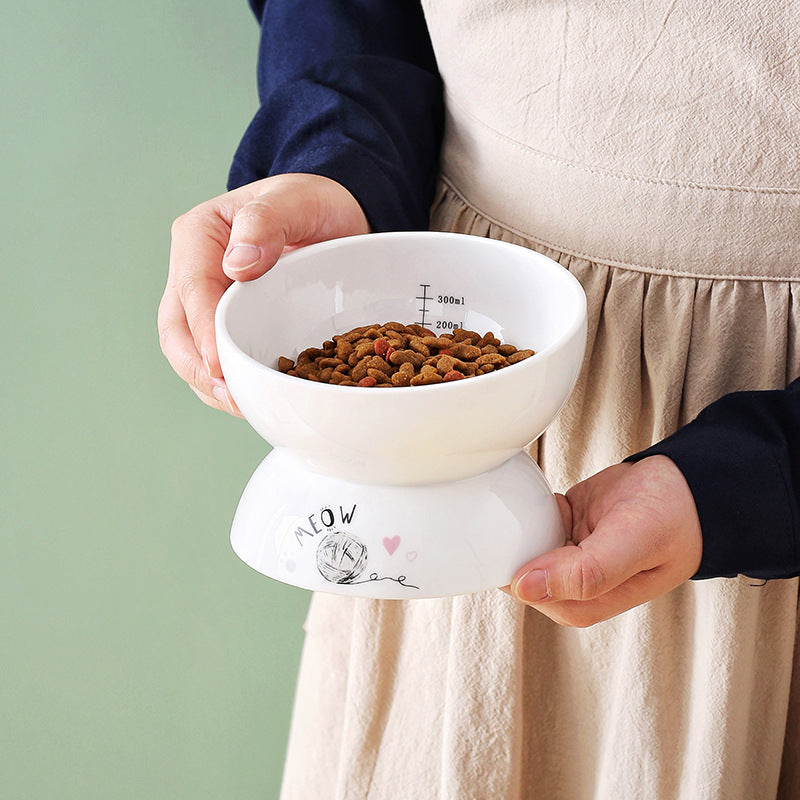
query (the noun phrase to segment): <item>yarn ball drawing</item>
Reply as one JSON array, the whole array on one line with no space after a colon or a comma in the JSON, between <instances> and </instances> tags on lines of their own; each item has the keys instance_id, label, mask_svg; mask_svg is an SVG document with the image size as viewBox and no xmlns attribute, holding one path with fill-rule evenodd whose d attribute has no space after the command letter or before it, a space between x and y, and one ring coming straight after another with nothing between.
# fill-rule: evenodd
<instances>
[{"instance_id":1,"label":"yarn ball drawing","mask_svg":"<svg viewBox=\"0 0 800 800\"><path fill-rule=\"evenodd\" d=\"M355 580L363 571L366 566L368 557L367 548L359 539L343 531L336 531L327 535L319 544L316 555L317 565L319 571L325 579L332 583L347 584Z\"/></svg>"}]
</instances>

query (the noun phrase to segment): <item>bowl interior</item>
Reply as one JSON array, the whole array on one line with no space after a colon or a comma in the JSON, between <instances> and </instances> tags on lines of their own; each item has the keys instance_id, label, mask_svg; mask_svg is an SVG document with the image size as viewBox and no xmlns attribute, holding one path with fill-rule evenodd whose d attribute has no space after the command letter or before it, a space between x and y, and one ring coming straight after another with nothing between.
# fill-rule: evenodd
<instances>
[{"instance_id":1,"label":"bowl interior","mask_svg":"<svg viewBox=\"0 0 800 800\"><path fill-rule=\"evenodd\" d=\"M474 236L427 232L376 234L341 239L314 245L287 254L266 274L255 281L234 285L219 304L218 324L240 350L266 367L276 368L279 355L295 359L299 352L363 324L396 321L404 324L419 323L440 335L461 327L484 333L490 331L503 341L541 353L574 334L585 316L585 298L577 281L564 268L544 256L518 246Z\"/></svg>"}]
</instances>

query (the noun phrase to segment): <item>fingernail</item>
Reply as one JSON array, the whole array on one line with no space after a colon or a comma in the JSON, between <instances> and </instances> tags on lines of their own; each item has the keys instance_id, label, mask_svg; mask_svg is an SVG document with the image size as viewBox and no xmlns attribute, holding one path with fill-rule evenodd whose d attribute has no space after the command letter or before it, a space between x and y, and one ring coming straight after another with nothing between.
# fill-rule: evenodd
<instances>
[{"instance_id":1,"label":"fingernail","mask_svg":"<svg viewBox=\"0 0 800 800\"><path fill-rule=\"evenodd\" d=\"M514 594L522 601L531 603L540 601L546 599L550 596L547 584L547 576L545 570L532 570L521 577L516 583L513 588Z\"/></svg>"},{"instance_id":2,"label":"fingernail","mask_svg":"<svg viewBox=\"0 0 800 800\"><path fill-rule=\"evenodd\" d=\"M228 251L224 260L227 267L233 271L241 271L255 264L259 261L261 254L261 248L250 244L234 244Z\"/></svg>"},{"instance_id":3,"label":"fingernail","mask_svg":"<svg viewBox=\"0 0 800 800\"><path fill-rule=\"evenodd\" d=\"M214 398L223 405L232 410L232 405L227 391L225 387L221 385L215 385L212 391Z\"/></svg>"}]
</instances>

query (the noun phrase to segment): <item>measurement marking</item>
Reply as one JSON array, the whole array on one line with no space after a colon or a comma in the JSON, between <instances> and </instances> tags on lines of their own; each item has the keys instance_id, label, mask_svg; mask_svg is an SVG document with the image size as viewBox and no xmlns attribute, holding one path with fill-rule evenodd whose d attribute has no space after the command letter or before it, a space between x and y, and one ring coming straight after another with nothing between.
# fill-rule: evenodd
<instances>
[{"instance_id":1,"label":"measurement marking","mask_svg":"<svg viewBox=\"0 0 800 800\"><path fill-rule=\"evenodd\" d=\"M419 295L414 299L418 299L422 301L422 307L418 309L422 313L420 325L426 328L426 319L425 319L427 311L427 301L433 297L427 295L427 288L430 288L431 284L419 284L421 289L422 287L423 293L420 297Z\"/></svg>"}]
</instances>

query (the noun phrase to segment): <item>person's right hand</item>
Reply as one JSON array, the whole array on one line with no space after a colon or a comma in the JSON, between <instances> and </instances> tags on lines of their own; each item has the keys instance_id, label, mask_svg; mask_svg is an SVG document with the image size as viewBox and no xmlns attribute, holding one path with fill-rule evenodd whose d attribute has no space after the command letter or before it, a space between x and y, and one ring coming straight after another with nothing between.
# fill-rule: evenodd
<instances>
[{"instance_id":1,"label":"person's right hand","mask_svg":"<svg viewBox=\"0 0 800 800\"><path fill-rule=\"evenodd\" d=\"M331 179L309 174L286 174L259 180L201 204L179 217L173 224L167 284L157 312L161 349L175 371L207 405L239 415L225 383L218 359L213 314L219 299L234 280L251 280L262 275L273 266L283 251L334 238L370 232L369 226L361 207L349 191Z\"/></svg>"}]
</instances>

